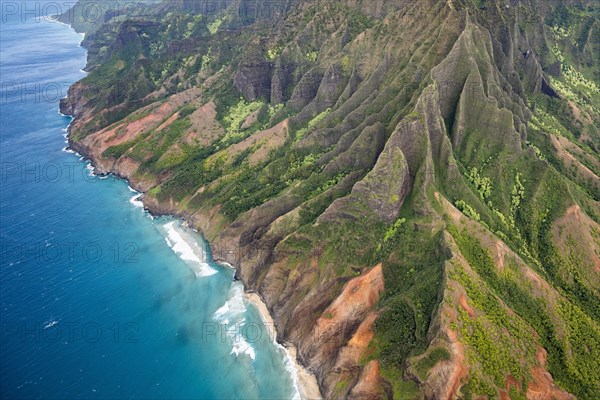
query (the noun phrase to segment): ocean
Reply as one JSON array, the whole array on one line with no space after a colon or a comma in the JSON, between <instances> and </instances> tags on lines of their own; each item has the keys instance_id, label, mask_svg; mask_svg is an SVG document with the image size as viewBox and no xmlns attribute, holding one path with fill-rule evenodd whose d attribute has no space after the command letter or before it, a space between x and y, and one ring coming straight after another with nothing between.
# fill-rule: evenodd
<instances>
[{"instance_id":1,"label":"ocean","mask_svg":"<svg viewBox=\"0 0 600 400\"><path fill-rule=\"evenodd\" d=\"M86 51L78 45L83 38L68 26L29 14L3 9L0 42L0 163L1 167L0 212L1 259L0 282L0 392L3 398L168 399L286 399L299 396L289 354L275 342L270 327L265 327L257 308L245 299L241 284L233 281L234 270L214 263L203 237L171 218L154 218L144 211L127 183L112 176L94 177L88 162L66 149L66 130L71 118L58 113L58 103L72 83L84 77Z\"/></svg>"}]
</instances>

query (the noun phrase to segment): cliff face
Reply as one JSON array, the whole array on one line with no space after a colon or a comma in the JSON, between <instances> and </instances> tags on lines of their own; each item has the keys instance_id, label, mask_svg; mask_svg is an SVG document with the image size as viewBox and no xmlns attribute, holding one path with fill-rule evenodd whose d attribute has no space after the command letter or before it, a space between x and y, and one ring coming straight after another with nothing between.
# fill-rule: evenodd
<instances>
[{"instance_id":1,"label":"cliff face","mask_svg":"<svg viewBox=\"0 0 600 400\"><path fill-rule=\"evenodd\" d=\"M480 398L596 398L600 396L600 303L597 259L600 252L600 157L600 98L597 61L599 24L597 5L591 1L422 0L417 2L385 1L284 2L275 9L270 2L228 1L216 16L182 1L149 6L143 18L107 22L88 40L91 74L72 88L60 111L76 116L70 134L71 147L92 158L98 172L119 174L145 193L144 203L151 211L183 216L207 236L215 258L233 264L246 287L260 293L274 317L281 340L293 342L304 365L316 373L325 398Z\"/></svg>"}]
</instances>

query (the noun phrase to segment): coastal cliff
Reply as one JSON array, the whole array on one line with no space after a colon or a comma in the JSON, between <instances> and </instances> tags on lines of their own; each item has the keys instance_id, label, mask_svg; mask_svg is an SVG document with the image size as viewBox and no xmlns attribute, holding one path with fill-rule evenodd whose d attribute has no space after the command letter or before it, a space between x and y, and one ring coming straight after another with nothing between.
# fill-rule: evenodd
<instances>
[{"instance_id":1,"label":"coastal cliff","mask_svg":"<svg viewBox=\"0 0 600 400\"><path fill-rule=\"evenodd\" d=\"M261 1L224 1L220 13L208 13L185 2L145 3L143 14L130 19L108 18L86 37L89 76L72 87L60 111L73 116L68 145L92 160L98 174L117 174L143 193L144 206L153 213L181 216L209 240L214 259L232 264L247 290L259 293L274 319L280 341L295 344L299 361L317 376L322 395L327 398L561 398L595 399L600 396L600 126L599 23L597 3L585 0L521 1L488 0L356 1L283 1L277 4Z\"/></svg>"}]
</instances>

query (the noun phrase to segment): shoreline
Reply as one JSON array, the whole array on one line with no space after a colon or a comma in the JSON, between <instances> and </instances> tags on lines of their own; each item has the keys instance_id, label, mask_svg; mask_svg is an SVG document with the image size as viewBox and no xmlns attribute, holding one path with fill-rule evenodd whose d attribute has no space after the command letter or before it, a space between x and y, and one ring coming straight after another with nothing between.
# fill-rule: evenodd
<instances>
[{"instance_id":1,"label":"shoreline","mask_svg":"<svg viewBox=\"0 0 600 400\"><path fill-rule=\"evenodd\" d=\"M273 327L274 341L275 345L280 346L284 351L288 360L290 361L294 369L292 379L297 389L301 400L321 400L324 398L321 393L316 376L299 363L297 356L297 350L296 346L288 342L282 344L277 341L277 332L275 326L274 320L266 305L258 293L247 291L244 283L240 280L243 290L243 295L245 300L256 307L265 325ZM189 229L202 236L202 238L210 247L210 242L191 223L185 216L173 214L155 214L152 210L147 207L144 201L144 192L136 189L128 179L112 172L105 174L97 174L96 167L93 157L81 153L72 147L70 143L64 150L75 154L82 157L81 161L87 161L92 168L91 173L97 176L103 176L112 175L123 181L128 185L128 189L136 195L129 201L132 205L132 199L142 204L142 208L148 215L152 219L159 217L170 217L180 221L183 227ZM236 267L227 262L213 259L213 262L236 271Z\"/></svg>"},{"instance_id":2,"label":"shoreline","mask_svg":"<svg viewBox=\"0 0 600 400\"><path fill-rule=\"evenodd\" d=\"M276 341L277 333L273 319L266 305L258 293L244 291L244 296L247 301L255 306L259 312L263 321L267 326L271 326L275 335L275 342L283 348L287 357L291 362L294 368L295 382L297 389L302 400L311 400L322 399L316 376L309 371L298 362L297 355L297 349L293 344L289 343L280 344Z\"/></svg>"},{"instance_id":3,"label":"shoreline","mask_svg":"<svg viewBox=\"0 0 600 400\"><path fill-rule=\"evenodd\" d=\"M248 292L243 282L239 282L242 284L244 299L255 306L259 312L264 323L273 327L274 339L274 344L281 347L284 351L286 356L293 368L293 374L292 379L301 399L304 400L317 400L323 399L317 380L316 376L305 368L298 360L296 347L292 344L287 342L283 344L277 343L277 333L275 327L274 320L266 305L258 293L254 292ZM133 199L142 204L142 208L153 218L159 215L155 215L145 202L145 191L138 189L135 184L126 177L111 171L107 173L97 173L97 163L93 156L74 147L75 143L71 140L71 131L72 125L76 118L72 115L67 114L63 114L59 107L59 114L72 118L70 122L67 126L65 137L67 140L67 145L64 150L72 152L77 155L83 157L83 161L88 161L92 168L90 173L100 176L112 175L128 184L129 189L137 193ZM180 220L184 226L200 234L210 247L210 242L194 226L192 222L187 219L185 215L167 214L159 214L162 216L168 216ZM224 266L237 270L236 267L226 262L212 259L213 261ZM55 21L67 26L76 31L71 25L55 20ZM85 33L79 33L83 35L85 39ZM81 46L83 39L78 45Z\"/></svg>"}]
</instances>

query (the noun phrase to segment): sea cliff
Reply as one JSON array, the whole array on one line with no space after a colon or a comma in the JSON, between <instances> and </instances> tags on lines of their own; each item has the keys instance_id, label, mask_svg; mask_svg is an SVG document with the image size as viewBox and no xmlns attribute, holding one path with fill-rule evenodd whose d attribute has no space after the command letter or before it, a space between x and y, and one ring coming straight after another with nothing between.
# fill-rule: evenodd
<instances>
[{"instance_id":1,"label":"sea cliff","mask_svg":"<svg viewBox=\"0 0 600 400\"><path fill-rule=\"evenodd\" d=\"M396 1L369 2L337 1L325 4L291 0L275 10L258 0L252 13L241 2L225 2L221 15L203 13L186 2L162 3L142 18L109 21L87 36L90 76L74 86L61 104L61 112L75 116L68 139L71 147L92 160L98 174L117 174L143 193L144 206L152 213L180 216L209 240L215 259L232 264L247 289L260 295L274 320L279 341L295 345L299 362L316 375L322 395L327 398L452 398L478 396L543 398L549 393L561 398L592 398L600 392L598 275L600 186L597 41L600 27L592 1L506 2L502 0Z\"/></svg>"}]
</instances>

